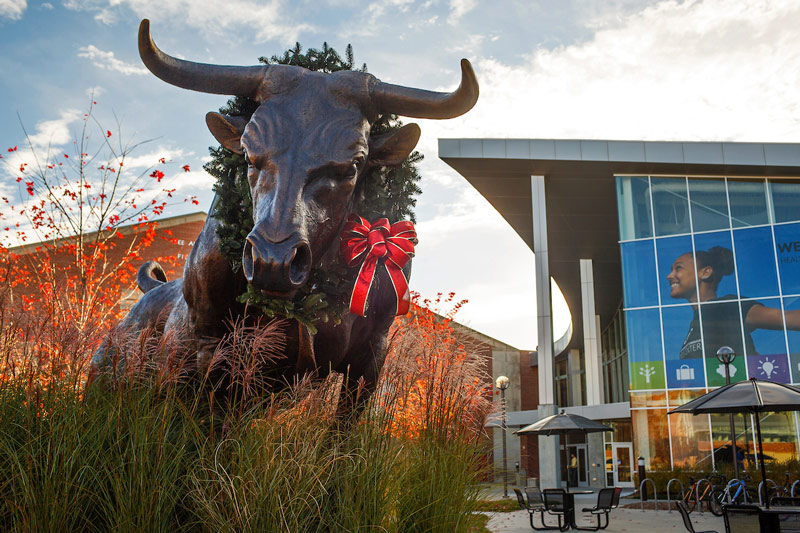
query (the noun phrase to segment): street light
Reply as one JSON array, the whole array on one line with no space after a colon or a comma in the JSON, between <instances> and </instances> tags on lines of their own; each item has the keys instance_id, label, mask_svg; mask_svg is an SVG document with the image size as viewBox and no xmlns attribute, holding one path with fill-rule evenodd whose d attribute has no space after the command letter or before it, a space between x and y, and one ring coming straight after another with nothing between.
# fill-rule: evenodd
<instances>
[{"instance_id":1,"label":"street light","mask_svg":"<svg viewBox=\"0 0 800 533\"><path fill-rule=\"evenodd\" d=\"M507 376L499 376L496 380L495 384L501 392L502 425L503 460L504 490L503 498L508 498L508 480L507 457L507 449L506 438L507 434L506 413L506 407L505 392L511 382Z\"/></svg>"},{"instance_id":2,"label":"street light","mask_svg":"<svg viewBox=\"0 0 800 533\"><path fill-rule=\"evenodd\" d=\"M736 357L735 351L730 346L723 346L718 349L716 356L717 360L725 366L725 375L726 385L730 385L730 378L729 367ZM734 471L734 478L739 479L738 459L735 429L733 414L729 413L729 421L731 434L732 450L732 455Z\"/></svg>"}]
</instances>

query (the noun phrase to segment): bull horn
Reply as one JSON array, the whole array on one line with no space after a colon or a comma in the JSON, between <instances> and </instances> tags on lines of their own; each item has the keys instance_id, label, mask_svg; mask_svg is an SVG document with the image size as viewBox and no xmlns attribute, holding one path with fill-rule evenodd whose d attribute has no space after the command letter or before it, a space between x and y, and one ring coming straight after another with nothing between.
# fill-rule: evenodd
<instances>
[{"instance_id":1,"label":"bull horn","mask_svg":"<svg viewBox=\"0 0 800 533\"><path fill-rule=\"evenodd\" d=\"M252 66L248 67L234 66L222 66L186 61L169 56L156 47L151 37L148 19L143 19L140 24L138 38L138 44L140 56L146 67L157 77L170 84L183 88L206 93L254 97L260 84L265 76L268 66Z\"/></svg>"},{"instance_id":2,"label":"bull horn","mask_svg":"<svg viewBox=\"0 0 800 533\"><path fill-rule=\"evenodd\" d=\"M443 93L411 88L379 82L374 86L371 94L373 102L379 111L415 118L442 119L454 118L463 114L470 110L476 103L479 95L479 89L477 79L470 63L466 58L461 60L462 77L460 86L452 93Z\"/></svg>"}]
</instances>

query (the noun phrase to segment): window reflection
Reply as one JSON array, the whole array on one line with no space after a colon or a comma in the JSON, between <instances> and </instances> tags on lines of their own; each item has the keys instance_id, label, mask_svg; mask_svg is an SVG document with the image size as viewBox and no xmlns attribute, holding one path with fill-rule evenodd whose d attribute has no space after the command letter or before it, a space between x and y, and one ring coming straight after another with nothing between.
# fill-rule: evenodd
<instances>
[{"instance_id":1,"label":"window reflection","mask_svg":"<svg viewBox=\"0 0 800 533\"><path fill-rule=\"evenodd\" d=\"M686 182L685 178L659 178L651 177L652 199L653 203L655 232L656 236L661 236L690 233L690 227L688 200Z\"/></svg>"},{"instance_id":2,"label":"window reflection","mask_svg":"<svg viewBox=\"0 0 800 533\"><path fill-rule=\"evenodd\" d=\"M623 268L623 284L625 307L642 307L658 305L658 285L653 244L652 240L621 243L621 249Z\"/></svg>"},{"instance_id":3,"label":"window reflection","mask_svg":"<svg viewBox=\"0 0 800 533\"><path fill-rule=\"evenodd\" d=\"M736 230L732 233L735 246L736 264L739 277L740 294L742 298L773 296L778 295L777 270L775 260L775 251L773 245L772 232L769 227L761 227Z\"/></svg>"},{"instance_id":4,"label":"window reflection","mask_svg":"<svg viewBox=\"0 0 800 533\"><path fill-rule=\"evenodd\" d=\"M670 464L669 435L669 430L667 419L666 409L637 409L631 411L634 436L635 454L645 459L645 465L646 469L659 468L668 468Z\"/></svg>"},{"instance_id":5,"label":"window reflection","mask_svg":"<svg viewBox=\"0 0 800 533\"><path fill-rule=\"evenodd\" d=\"M617 196L618 214L620 229L620 241L651 237L652 231L649 181L647 177L618 177L616 181L617 189Z\"/></svg>"},{"instance_id":6,"label":"window reflection","mask_svg":"<svg viewBox=\"0 0 800 533\"><path fill-rule=\"evenodd\" d=\"M665 387L659 313L658 309L626 310L627 341L629 358L631 389L661 389Z\"/></svg>"},{"instance_id":7,"label":"window reflection","mask_svg":"<svg viewBox=\"0 0 800 533\"><path fill-rule=\"evenodd\" d=\"M691 203L692 225L695 232L730 228L725 180L721 179L688 179L689 195Z\"/></svg>"},{"instance_id":8,"label":"window reflection","mask_svg":"<svg viewBox=\"0 0 800 533\"><path fill-rule=\"evenodd\" d=\"M800 210L797 209L800 204L800 181L796 180L770 180L769 184L774 212L774 219L776 223L796 221L800 220Z\"/></svg>"},{"instance_id":9,"label":"window reflection","mask_svg":"<svg viewBox=\"0 0 800 533\"><path fill-rule=\"evenodd\" d=\"M734 228L747 226L769 224L769 214L767 209L766 192L766 183L764 179L754 180L728 179L728 192L730 204L731 221Z\"/></svg>"},{"instance_id":10,"label":"window reflection","mask_svg":"<svg viewBox=\"0 0 800 533\"><path fill-rule=\"evenodd\" d=\"M708 415L674 414L670 415L670 427L673 462L673 468L688 468L711 469L710 458L711 442L709 420Z\"/></svg>"},{"instance_id":11,"label":"window reflection","mask_svg":"<svg viewBox=\"0 0 800 533\"><path fill-rule=\"evenodd\" d=\"M786 295L793 294L800 294L800 224L795 223L774 226L775 244L780 275L780 279L782 292Z\"/></svg>"},{"instance_id":12,"label":"window reflection","mask_svg":"<svg viewBox=\"0 0 800 533\"><path fill-rule=\"evenodd\" d=\"M660 239L656 240L658 274L661 300L662 305L685 303L691 298L696 289L696 279L694 265L694 258L692 250L692 241L690 236L682 236Z\"/></svg>"}]
</instances>

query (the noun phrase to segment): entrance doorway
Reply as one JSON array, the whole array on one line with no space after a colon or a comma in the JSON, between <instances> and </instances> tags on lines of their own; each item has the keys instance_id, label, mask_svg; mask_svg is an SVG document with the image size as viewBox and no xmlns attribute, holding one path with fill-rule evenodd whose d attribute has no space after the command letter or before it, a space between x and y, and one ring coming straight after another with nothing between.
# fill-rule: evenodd
<instances>
[{"instance_id":1,"label":"entrance doorway","mask_svg":"<svg viewBox=\"0 0 800 533\"><path fill-rule=\"evenodd\" d=\"M607 471L610 475L613 486L620 487L634 487L634 481L633 477L634 467L633 447L632 443L611 443L611 456L607 461ZM608 463L609 459L611 462L610 466Z\"/></svg>"},{"instance_id":2,"label":"entrance doorway","mask_svg":"<svg viewBox=\"0 0 800 533\"><path fill-rule=\"evenodd\" d=\"M578 465L577 470L578 486L584 487L588 487L589 483L589 473L588 450L587 444L570 444L566 446L565 465L569 464L572 454L576 456Z\"/></svg>"}]
</instances>

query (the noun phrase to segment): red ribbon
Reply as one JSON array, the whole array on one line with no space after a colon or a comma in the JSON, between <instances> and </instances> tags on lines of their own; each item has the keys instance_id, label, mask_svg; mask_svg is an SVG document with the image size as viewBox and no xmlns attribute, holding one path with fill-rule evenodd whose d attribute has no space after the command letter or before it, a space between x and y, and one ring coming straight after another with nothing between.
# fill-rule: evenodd
<instances>
[{"instance_id":1,"label":"red ribbon","mask_svg":"<svg viewBox=\"0 0 800 533\"><path fill-rule=\"evenodd\" d=\"M414 247L417 241L416 230L411 222L403 221L390 225L386 218L382 218L371 224L360 216L351 213L341 233L341 244L340 251L348 266L352 267L361 264L350 301L350 312L366 317L367 300L378 263L384 263L396 295L396 315L404 315L409 311L410 299L408 284L402 269L414 254Z\"/></svg>"}]
</instances>

